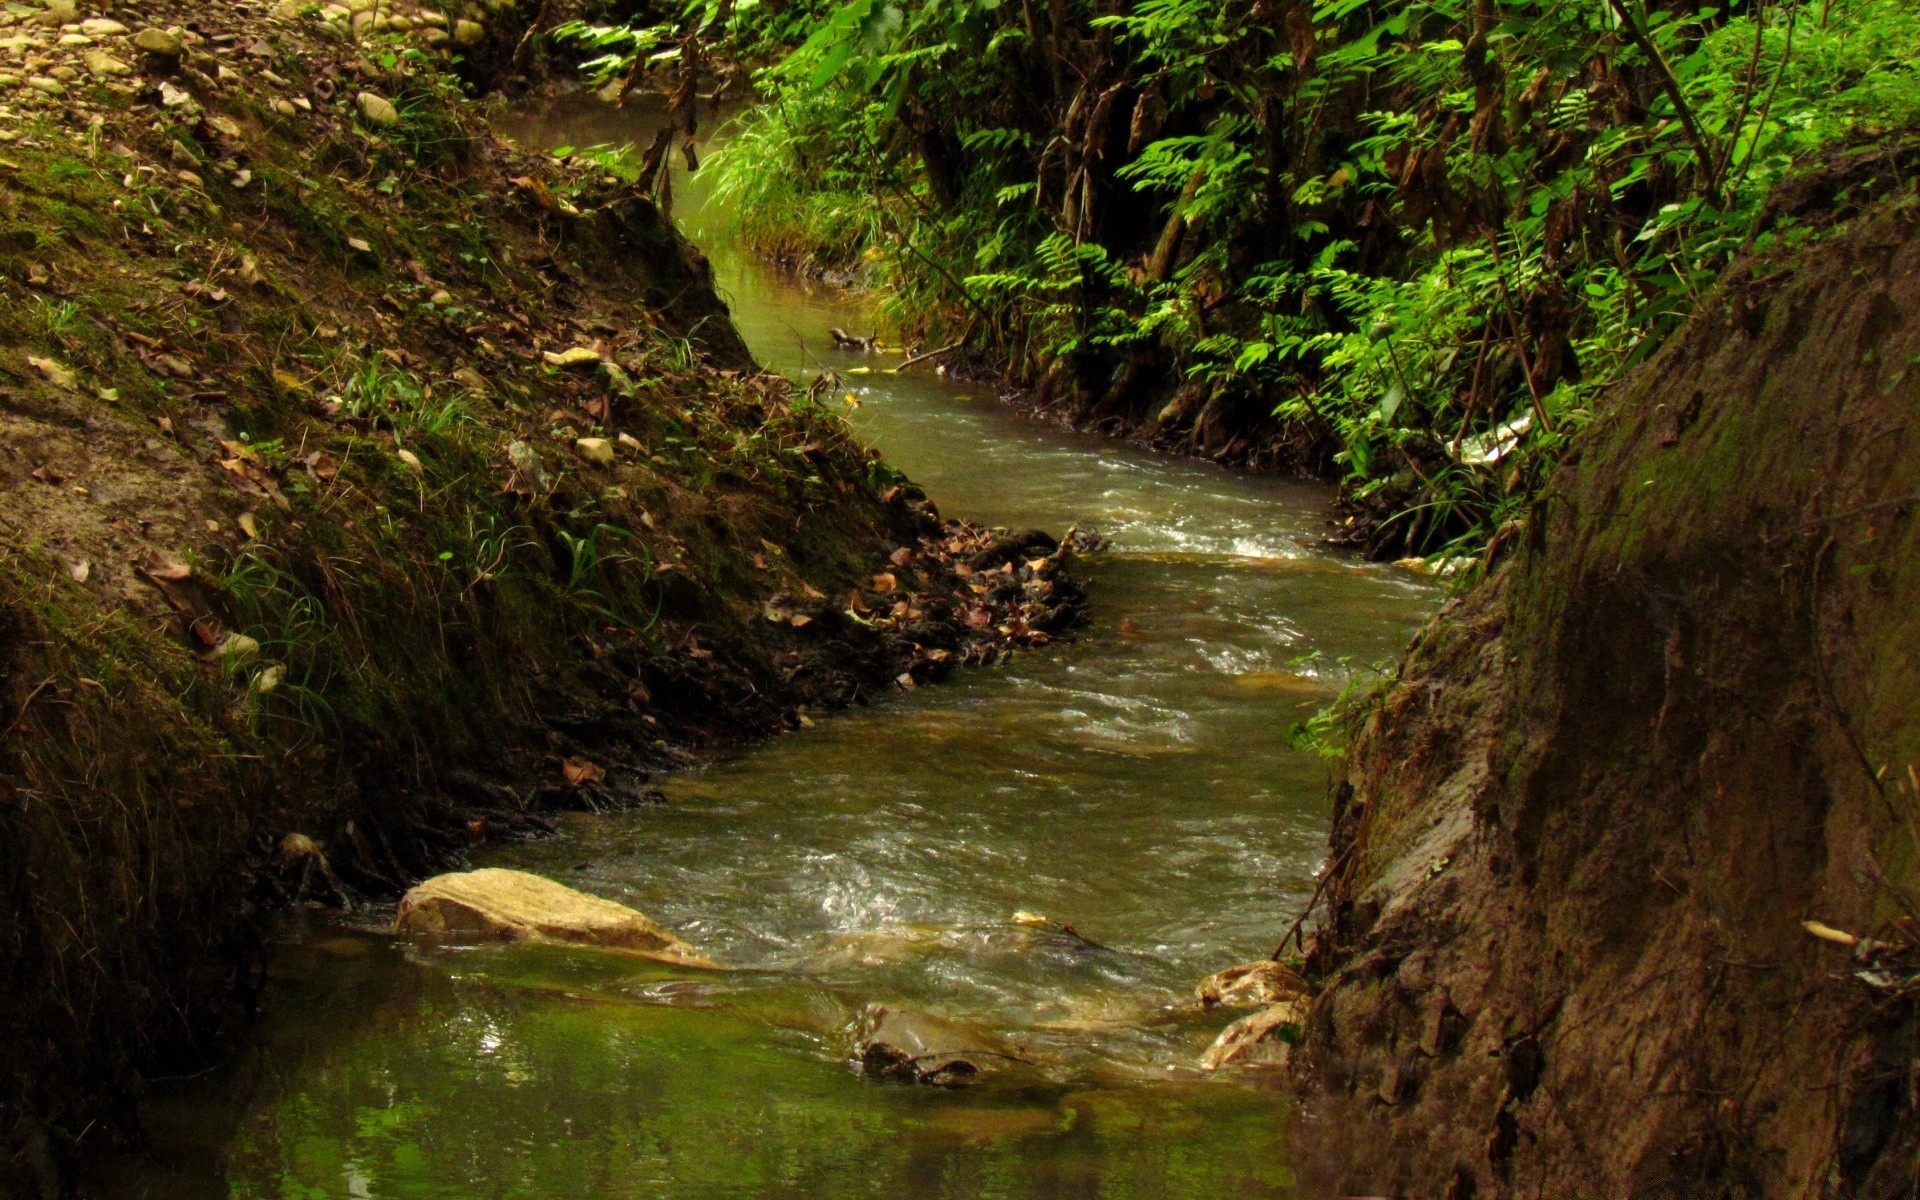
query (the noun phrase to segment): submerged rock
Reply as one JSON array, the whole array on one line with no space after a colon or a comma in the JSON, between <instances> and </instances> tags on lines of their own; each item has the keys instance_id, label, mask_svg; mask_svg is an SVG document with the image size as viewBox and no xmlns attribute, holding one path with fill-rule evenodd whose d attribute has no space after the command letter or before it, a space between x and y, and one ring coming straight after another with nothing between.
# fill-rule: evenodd
<instances>
[{"instance_id":1,"label":"submerged rock","mask_svg":"<svg viewBox=\"0 0 1920 1200\"><path fill-rule=\"evenodd\" d=\"M870 1003L854 1021L852 1061L867 1078L948 1087L962 1086L991 1071L1028 1061L985 1033L927 1014Z\"/></svg>"},{"instance_id":2,"label":"submerged rock","mask_svg":"<svg viewBox=\"0 0 1920 1200\"><path fill-rule=\"evenodd\" d=\"M490 868L433 877L409 890L401 901L395 924L396 931L441 938L516 941L537 941L592 946L690 966L718 967L714 962L634 908L583 893L537 875L513 870Z\"/></svg>"},{"instance_id":3,"label":"submerged rock","mask_svg":"<svg viewBox=\"0 0 1920 1200\"><path fill-rule=\"evenodd\" d=\"M1308 1011L1305 996L1273 1004L1237 1020L1225 1028L1201 1058L1200 1065L1203 1070L1212 1071L1233 1063L1247 1066L1283 1066L1290 1053L1289 1034L1297 1035Z\"/></svg>"},{"instance_id":4,"label":"submerged rock","mask_svg":"<svg viewBox=\"0 0 1920 1200\"><path fill-rule=\"evenodd\" d=\"M1252 1007L1275 1004L1286 1000L1311 996L1313 990L1293 969L1278 961L1261 960L1232 967L1208 976L1196 986L1196 996L1204 1006Z\"/></svg>"}]
</instances>

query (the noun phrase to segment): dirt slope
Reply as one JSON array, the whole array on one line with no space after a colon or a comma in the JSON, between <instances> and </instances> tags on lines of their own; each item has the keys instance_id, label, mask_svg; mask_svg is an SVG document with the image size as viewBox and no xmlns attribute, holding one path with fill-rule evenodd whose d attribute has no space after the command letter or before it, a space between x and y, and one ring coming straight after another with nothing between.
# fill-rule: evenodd
<instances>
[{"instance_id":1,"label":"dirt slope","mask_svg":"<svg viewBox=\"0 0 1920 1200\"><path fill-rule=\"evenodd\" d=\"M1914 764L1920 763L1920 371L1920 257L1911 144L1892 141L1847 154L1780 196L1779 244L1735 270L1716 301L1611 398L1492 580L1447 606L1363 719L1337 794L1332 919L1311 954L1328 979L1297 1058L1312 1104L1300 1138L1308 1173L1331 1193L1421 1197L1895 1197L1915 1187L1915 905L1920 896ZM1853 951L1804 930L1807 919L1887 943Z\"/></svg>"},{"instance_id":2,"label":"dirt slope","mask_svg":"<svg viewBox=\"0 0 1920 1200\"><path fill-rule=\"evenodd\" d=\"M809 706L840 705L1046 638L1071 618L1077 596L1047 538L1005 539L940 521L909 484L858 446L824 405L755 368L710 287L704 262L644 198L590 165L521 154L493 139L451 75L446 15L388 2L376 23L300 5L198 0L101 9L60 1L0 13L0 334L0 969L0 1194L55 1191L83 1136L130 1137L140 1076L193 1060L245 1006L255 979L258 913L289 902L380 897L487 838L538 833L542 808L644 803L647 773L728 741L795 726Z\"/></svg>"}]
</instances>

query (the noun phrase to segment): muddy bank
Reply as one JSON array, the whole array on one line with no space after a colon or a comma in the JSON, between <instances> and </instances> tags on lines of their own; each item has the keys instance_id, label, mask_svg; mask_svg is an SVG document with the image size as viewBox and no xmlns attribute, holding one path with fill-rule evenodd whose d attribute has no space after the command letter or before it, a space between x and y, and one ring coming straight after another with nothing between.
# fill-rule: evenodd
<instances>
[{"instance_id":1,"label":"muddy bank","mask_svg":"<svg viewBox=\"0 0 1920 1200\"><path fill-rule=\"evenodd\" d=\"M1852 151L1784 190L1775 201L1774 247L1738 266L1714 302L1610 399L1491 581L1447 606L1366 712L1337 793L1330 923L1312 947L1312 966L1329 976L1296 1061L1316 1111L1302 1153L1334 1193L1422 1196L1907 1196L1914 1182L1916 811L1914 763L1920 760L1920 558L1915 519L1920 473L1911 367L1920 346L1920 262L1910 184L1913 144L1892 140ZM1808 919L1871 942L1810 935Z\"/></svg>"},{"instance_id":2,"label":"muddy bank","mask_svg":"<svg viewBox=\"0 0 1920 1200\"><path fill-rule=\"evenodd\" d=\"M189 4L5 14L13 77L0 80L0 474L9 498L0 523L0 932L1 1180L10 1190L53 1190L80 1137L132 1137L139 1079L195 1061L244 1010L257 981L255 915L294 900L340 903L388 893L486 839L539 833L542 809L618 807L650 800L649 771L804 721L808 707L844 705L1051 637L1073 619L1079 597L1050 538L1002 536L940 520L909 483L865 452L820 402L755 367L710 288L706 265L646 200L590 169L514 152L492 139L433 49L461 28L426 12L353 37L323 13L199 1Z\"/></svg>"}]
</instances>

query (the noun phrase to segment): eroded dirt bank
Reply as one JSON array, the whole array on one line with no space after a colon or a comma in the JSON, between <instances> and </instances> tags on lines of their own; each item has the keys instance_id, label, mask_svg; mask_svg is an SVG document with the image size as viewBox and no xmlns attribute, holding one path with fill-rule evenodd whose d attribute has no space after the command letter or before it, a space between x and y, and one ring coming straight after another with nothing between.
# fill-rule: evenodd
<instances>
[{"instance_id":1,"label":"eroded dirt bank","mask_svg":"<svg viewBox=\"0 0 1920 1200\"><path fill-rule=\"evenodd\" d=\"M448 14L384 4L385 26L233 0L80 9L62 1L0 15L10 72L0 86L0 732L0 1191L54 1192L81 1138L132 1136L138 1079L194 1060L245 1006L257 965L253 917L275 904L384 895L485 838L538 832L543 808L644 802L648 771L842 703L1046 638L1071 619L1077 594L1047 538L1001 538L943 522L818 403L752 364L695 253L646 200L609 179L495 142L448 72L447 40L468 36Z\"/></svg>"},{"instance_id":2,"label":"eroded dirt bank","mask_svg":"<svg viewBox=\"0 0 1920 1200\"><path fill-rule=\"evenodd\" d=\"M1914 1118L1915 763L1920 761L1919 439L1915 432L1920 286L1911 143L1891 140L1841 156L1778 196L1779 223L1826 226L1801 247L1769 250L1733 272L1716 301L1611 398L1493 579L1445 608L1367 713L1337 793L1332 920L1312 950L1314 967L1331 974L1297 1058L1316 1113L1301 1133L1303 1158L1331 1193L1439 1197L1886 1197L1911 1195L1920 1138ZM1806 920L1880 941L1853 949L1808 934Z\"/></svg>"}]
</instances>

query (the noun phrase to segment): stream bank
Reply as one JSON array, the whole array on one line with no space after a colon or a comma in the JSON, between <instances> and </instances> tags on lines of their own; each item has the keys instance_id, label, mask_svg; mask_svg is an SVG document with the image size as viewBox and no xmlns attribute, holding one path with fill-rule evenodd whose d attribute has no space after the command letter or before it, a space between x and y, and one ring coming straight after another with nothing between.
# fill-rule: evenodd
<instances>
[{"instance_id":1,"label":"stream bank","mask_svg":"<svg viewBox=\"0 0 1920 1200\"><path fill-rule=\"evenodd\" d=\"M1769 207L1781 244L1741 261L1698 316L1644 369L1613 391L1494 578L1446 607L1356 724L1359 733L1337 793L1329 922L1312 949L1312 965L1328 978L1297 1061L1317 1118L1304 1172L1335 1192L1477 1197L1909 1197L1920 1143L1915 1101L1920 875L1919 762L1920 446L1913 427L1920 281L1912 179L1920 148L1908 133L1846 148L1781 187Z\"/></svg>"},{"instance_id":2,"label":"stream bank","mask_svg":"<svg viewBox=\"0 0 1920 1200\"><path fill-rule=\"evenodd\" d=\"M1045 641L1073 618L1078 591L1043 545L992 581L963 579L994 535L943 521L821 405L755 366L710 287L708 266L647 201L592 171L497 143L429 47L447 23L348 32L324 13L223 2L78 7L65 1L0 13L13 63L0 108L0 470L10 502L0 528L0 848L6 973L0 987L0 1187L59 1195L80 1149L138 1137L142 1080L194 1068L244 1021L262 986L263 916L290 903L377 898L491 840L541 833L556 809L615 809L658 800L650 774L973 660Z\"/></svg>"}]
</instances>

